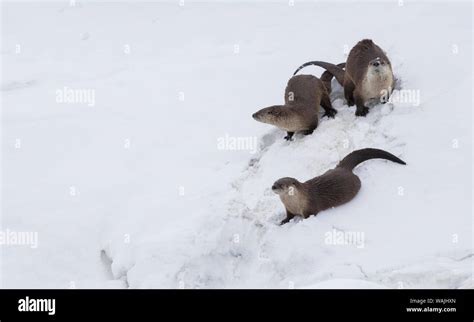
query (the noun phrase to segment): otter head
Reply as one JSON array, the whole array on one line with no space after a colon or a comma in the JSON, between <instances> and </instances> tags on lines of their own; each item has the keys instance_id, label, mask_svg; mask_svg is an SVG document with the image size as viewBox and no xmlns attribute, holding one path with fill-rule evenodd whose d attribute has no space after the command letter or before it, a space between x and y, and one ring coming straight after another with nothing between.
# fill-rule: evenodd
<instances>
[{"instance_id":1,"label":"otter head","mask_svg":"<svg viewBox=\"0 0 474 322\"><path fill-rule=\"evenodd\" d=\"M283 111L284 106L280 105L276 105L268 107L267 107L260 110L253 114L252 116L255 120L263 123L272 124L277 124L278 120L281 118Z\"/></svg>"},{"instance_id":2,"label":"otter head","mask_svg":"<svg viewBox=\"0 0 474 322\"><path fill-rule=\"evenodd\" d=\"M370 61L368 66L368 70L370 74L375 75L380 74L384 74L390 72L390 63L384 59L379 57L377 57L377 58Z\"/></svg>"},{"instance_id":3,"label":"otter head","mask_svg":"<svg viewBox=\"0 0 474 322\"><path fill-rule=\"evenodd\" d=\"M281 196L293 196L297 194L298 190L300 187L301 183L297 180L293 178L287 177L277 180L272 186L272 191L277 194Z\"/></svg>"}]
</instances>

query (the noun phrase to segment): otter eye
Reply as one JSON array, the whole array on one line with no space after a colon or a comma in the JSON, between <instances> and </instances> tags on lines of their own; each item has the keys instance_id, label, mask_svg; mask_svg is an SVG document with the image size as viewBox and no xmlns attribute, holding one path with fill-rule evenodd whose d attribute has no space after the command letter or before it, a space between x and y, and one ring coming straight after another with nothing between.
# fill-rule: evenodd
<instances>
[{"instance_id":1,"label":"otter eye","mask_svg":"<svg viewBox=\"0 0 474 322\"><path fill-rule=\"evenodd\" d=\"M278 110L273 110L269 112L271 113L270 114L277 116L280 115L280 111Z\"/></svg>"}]
</instances>

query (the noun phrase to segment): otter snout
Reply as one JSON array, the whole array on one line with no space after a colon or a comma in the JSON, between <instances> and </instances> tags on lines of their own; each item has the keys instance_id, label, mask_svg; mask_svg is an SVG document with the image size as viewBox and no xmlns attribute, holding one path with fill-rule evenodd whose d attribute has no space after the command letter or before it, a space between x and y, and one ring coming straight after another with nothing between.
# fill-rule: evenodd
<instances>
[{"instance_id":1,"label":"otter snout","mask_svg":"<svg viewBox=\"0 0 474 322\"><path fill-rule=\"evenodd\" d=\"M374 70L379 71L379 68L386 65L386 62L383 60L379 58L377 58L373 60L369 63L370 66L374 68Z\"/></svg>"},{"instance_id":2,"label":"otter snout","mask_svg":"<svg viewBox=\"0 0 474 322\"><path fill-rule=\"evenodd\" d=\"M272 106L273 107L267 107L260 110L251 115L256 121L264 123L268 123L273 124L273 119L277 116L278 112L276 108Z\"/></svg>"},{"instance_id":3,"label":"otter snout","mask_svg":"<svg viewBox=\"0 0 474 322\"><path fill-rule=\"evenodd\" d=\"M275 182L272 186L271 188L274 193L277 194L281 194L284 189L284 187L282 185L277 182Z\"/></svg>"}]
</instances>

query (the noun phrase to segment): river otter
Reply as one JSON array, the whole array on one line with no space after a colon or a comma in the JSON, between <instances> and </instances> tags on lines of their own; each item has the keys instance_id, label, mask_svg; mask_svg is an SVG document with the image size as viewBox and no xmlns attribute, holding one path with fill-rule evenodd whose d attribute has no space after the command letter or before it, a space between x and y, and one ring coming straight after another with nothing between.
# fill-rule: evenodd
<instances>
[{"instance_id":1,"label":"river otter","mask_svg":"<svg viewBox=\"0 0 474 322\"><path fill-rule=\"evenodd\" d=\"M361 181L352 171L357 165L367 160L377 158L389 160L401 164L406 164L405 162L388 152L378 149L367 148L365 149L357 150L347 155L335 168L330 170L319 176L302 183L295 179L287 177L279 179L273 184L272 189L274 193L278 194L286 209L287 216L280 224L284 224L288 222L295 216L300 216L307 218L312 215L316 215L323 210L341 205L349 201L355 197L361 186Z\"/></svg>"},{"instance_id":2,"label":"river otter","mask_svg":"<svg viewBox=\"0 0 474 322\"><path fill-rule=\"evenodd\" d=\"M351 50L347 59L345 72L340 68L335 65L326 62L316 61L305 63L296 70L295 74L305 66L314 65L320 66L333 73L341 84L341 77L344 88L344 93L348 106L356 105L356 116L365 116L369 110L367 105L372 105L380 102L386 104L394 87L395 81L390 61L382 49L369 39L364 39L356 44Z\"/></svg>"},{"instance_id":3,"label":"river otter","mask_svg":"<svg viewBox=\"0 0 474 322\"><path fill-rule=\"evenodd\" d=\"M274 125L283 130L287 131L286 140L291 140L294 133L299 131L306 135L311 134L319 123L319 109L321 105L325 111L325 116L332 117L338 112L332 106L328 92L323 82L317 77L310 75L298 75L293 77L289 80L285 90L285 104L271 106L260 110L252 115L255 120L265 123Z\"/></svg>"}]
</instances>

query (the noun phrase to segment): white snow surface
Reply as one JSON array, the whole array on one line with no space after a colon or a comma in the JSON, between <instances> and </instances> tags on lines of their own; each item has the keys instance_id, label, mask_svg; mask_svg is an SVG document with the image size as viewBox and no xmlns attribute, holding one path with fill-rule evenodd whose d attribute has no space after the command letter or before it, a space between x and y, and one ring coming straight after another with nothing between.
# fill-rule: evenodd
<instances>
[{"instance_id":1,"label":"white snow surface","mask_svg":"<svg viewBox=\"0 0 474 322\"><path fill-rule=\"evenodd\" d=\"M2 2L1 92L2 104L2 230L38 232L38 248L1 245L1 286L5 288L338 288L473 288L472 135L472 2L466 2L359 2L280 2L234 1L225 2L161 1L85 2L77 0L74 7L67 2ZM310 60L345 62L347 50L364 38L370 38L386 50L402 89L420 90L420 105L395 102L373 107L367 117L354 117L355 108L344 104L341 87L333 81L333 106L339 111L334 120L323 117L317 130L310 136L296 135L293 142L283 141L284 132L253 120L251 114L263 107L282 103L286 82L299 65ZM353 201L309 218L278 226L285 215L283 205L270 188L275 179L290 176L304 181L324 172L353 150L368 147L385 149L407 161L407 166L380 160L367 161L355 169L363 187ZM95 90L95 105L56 103L56 92L64 88ZM218 150L218 139L227 136L257 138L258 152ZM326 243L328 232L363 233L363 247ZM309 66L303 72L319 76L323 70Z\"/></svg>"}]
</instances>

